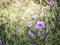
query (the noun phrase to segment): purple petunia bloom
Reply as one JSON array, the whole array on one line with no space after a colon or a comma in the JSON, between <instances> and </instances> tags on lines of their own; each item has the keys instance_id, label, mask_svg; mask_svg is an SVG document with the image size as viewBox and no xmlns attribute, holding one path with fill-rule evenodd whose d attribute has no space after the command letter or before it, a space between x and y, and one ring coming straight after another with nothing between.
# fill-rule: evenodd
<instances>
[{"instance_id":1,"label":"purple petunia bloom","mask_svg":"<svg viewBox=\"0 0 60 45\"><path fill-rule=\"evenodd\" d=\"M48 4L45 8L49 10L50 10L50 6Z\"/></svg>"},{"instance_id":2,"label":"purple petunia bloom","mask_svg":"<svg viewBox=\"0 0 60 45\"><path fill-rule=\"evenodd\" d=\"M40 15L40 17L44 17L45 13L43 12L41 12Z\"/></svg>"},{"instance_id":3,"label":"purple petunia bloom","mask_svg":"<svg viewBox=\"0 0 60 45\"><path fill-rule=\"evenodd\" d=\"M31 45L38 45L34 43L34 44Z\"/></svg>"},{"instance_id":4,"label":"purple petunia bloom","mask_svg":"<svg viewBox=\"0 0 60 45\"><path fill-rule=\"evenodd\" d=\"M20 29L20 27L17 26L16 29L18 32Z\"/></svg>"},{"instance_id":5,"label":"purple petunia bloom","mask_svg":"<svg viewBox=\"0 0 60 45\"><path fill-rule=\"evenodd\" d=\"M38 15L33 15L32 18L36 20L38 17Z\"/></svg>"},{"instance_id":6,"label":"purple petunia bloom","mask_svg":"<svg viewBox=\"0 0 60 45\"><path fill-rule=\"evenodd\" d=\"M45 27L45 26L44 22L40 21L39 20L35 26L36 29L41 30Z\"/></svg>"},{"instance_id":7,"label":"purple petunia bloom","mask_svg":"<svg viewBox=\"0 0 60 45\"><path fill-rule=\"evenodd\" d=\"M0 40L0 45L2 45L2 40Z\"/></svg>"},{"instance_id":8,"label":"purple petunia bloom","mask_svg":"<svg viewBox=\"0 0 60 45\"><path fill-rule=\"evenodd\" d=\"M28 35L29 35L33 38L35 35L30 31L28 31Z\"/></svg>"},{"instance_id":9,"label":"purple petunia bloom","mask_svg":"<svg viewBox=\"0 0 60 45\"><path fill-rule=\"evenodd\" d=\"M32 25L32 22L27 22L26 26L29 27L33 26Z\"/></svg>"},{"instance_id":10,"label":"purple petunia bloom","mask_svg":"<svg viewBox=\"0 0 60 45\"><path fill-rule=\"evenodd\" d=\"M41 38L44 38L45 36L45 34L43 32L41 35Z\"/></svg>"},{"instance_id":11,"label":"purple petunia bloom","mask_svg":"<svg viewBox=\"0 0 60 45\"><path fill-rule=\"evenodd\" d=\"M52 0L50 2L51 5L54 5L56 3Z\"/></svg>"}]
</instances>

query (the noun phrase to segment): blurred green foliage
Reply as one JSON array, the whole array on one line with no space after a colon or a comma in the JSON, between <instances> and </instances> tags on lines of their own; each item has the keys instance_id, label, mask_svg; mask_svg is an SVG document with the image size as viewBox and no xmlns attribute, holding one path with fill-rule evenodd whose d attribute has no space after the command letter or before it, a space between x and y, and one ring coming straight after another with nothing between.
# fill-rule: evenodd
<instances>
[{"instance_id":1,"label":"blurred green foliage","mask_svg":"<svg viewBox=\"0 0 60 45\"><path fill-rule=\"evenodd\" d=\"M2 4L3 7L0 6L0 38L2 41L2 45L30 45L35 42L37 45L60 45L60 1L59 0L55 0L55 5L50 8L52 9L49 10L45 9L45 6L48 4L45 2L44 1L46 0L42 0L41 2L41 3L39 2L40 0L21 0L20 2L17 0L18 1L13 0L7 7L4 7ZM44 10L42 11L46 14L45 15L44 17L40 17L39 16L38 21L44 21L44 22L46 26L43 30L44 33L45 31L45 35L46 35L44 39L42 39L38 36L42 33L39 31L33 31L36 29L32 29L35 28L33 26L35 25L36 21L34 20L32 20L32 15L37 14L39 15L40 14L42 10ZM34 32L36 35L33 39L30 37L29 37L27 32L29 31L27 30L30 30ZM26 27L26 23L29 21L33 22L33 25L30 29ZM14 13L15 18L14 19L14 20L11 21L9 18L10 14ZM19 18L23 15L24 15L28 18L24 20L22 20ZM18 32L17 30L16 32L16 26L18 26L22 29ZM31 11L27 13L26 9L28 9L29 8L33 9ZM41 4L43 2L45 3Z\"/></svg>"}]
</instances>

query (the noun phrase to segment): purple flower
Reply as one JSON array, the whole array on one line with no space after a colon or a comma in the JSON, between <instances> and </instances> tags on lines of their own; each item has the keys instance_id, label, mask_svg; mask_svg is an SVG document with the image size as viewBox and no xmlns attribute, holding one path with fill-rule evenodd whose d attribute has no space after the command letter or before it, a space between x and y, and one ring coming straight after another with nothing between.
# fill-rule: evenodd
<instances>
[{"instance_id":1,"label":"purple flower","mask_svg":"<svg viewBox=\"0 0 60 45\"><path fill-rule=\"evenodd\" d=\"M41 12L40 15L40 17L44 17L45 13L43 12Z\"/></svg>"},{"instance_id":2,"label":"purple flower","mask_svg":"<svg viewBox=\"0 0 60 45\"><path fill-rule=\"evenodd\" d=\"M54 5L56 3L52 0L50 2L51 5Z\"/></svg>"},{"instance_id":3,"label":"purple flower","mask_svg":"<svg viewBox=\"0 0 60 45\"><path fill-rule=\"evenodd\" d=\"M45 34L43 32L41 35L41 38L44 38L45 36Z\"/></svg>"},{"instance_id":4,"label":"purple flower","mask_svg":"<svg viewBox=\"0 0 60 45\"><path fill-rule=\"evenodd\" d=\"M49 10L50 10L50 6L48 4L45 8Z\"/></svg>"},{"instance_id":5,"label":"purple flower","mask_svg":"<svg viewBox=\"0 0 60 45\"><path fill-rule=\"evenodd\" d=\"M32 25L32 22L27 22L26 26L29 27L33 26Z\"/></svg>"},{"instance_id":6,"label":"purple flower","mask_svg":"<svg viewBox=\"0 0 60 45\"><path fill-rule=\"evenodd\" d=\"M34 44L31 45L38 45L34 43Z\"/></svg>"},{"instance_id":7,"label":"purple flower","mask_svg":"<svg viewBox=\"0 0 60 45\"><path fill-rule=\"evenodd\" d=\"M32 18L36 20L38 17L38 15L33 15Z\"/></svg>"},{"instance_id":8,"label":"purple flower","mask_svg":"<svg viewBox=\"0 0 60 45\"><path fill-rule=\"evenodd\" d=\"M19 25L18 27L17 25L16 30L19 31L20 29Z\"/></svg>"},{"instance_id":9,"label":"purple flower","mask_svg":"<svg viewBox=\"0 0 60 45\"><path fill-rule=\"evenodd\" d=\"M28 31L28 35L29 35L33 38L35 35L30 31Z\"/></svg>"},{"instance_id":10,"label":"purple flower","mask_svg":"<svg viewBox=\"0 0 60 45\"><path fill-rule=\"evenodd\" d=\"M2 40L0 40L0 45L2 45Z\"/></svg>"},{"instance_id":11,"label":"purple flower","mask_svg":"<svg viewBox=\"0 0 60 45\"><path fill-rule=\"evenodd\" d=\"M40 21L39 20L35 26L36 29L41 30L45 27L45 26L44 22Z\"/></svg>"}]
</instances>

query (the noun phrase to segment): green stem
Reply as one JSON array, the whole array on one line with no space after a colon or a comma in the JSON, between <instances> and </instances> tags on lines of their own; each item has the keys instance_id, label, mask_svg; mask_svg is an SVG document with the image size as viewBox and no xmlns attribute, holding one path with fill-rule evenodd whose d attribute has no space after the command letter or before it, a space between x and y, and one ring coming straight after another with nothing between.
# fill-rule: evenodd
<instances>
[{"instance_id":1,"label":"green stem","mask_svg":"<svg viewBox=\"0 0 60 45\"><path fill-rule=\"evenodd\" d=\"M42 0L40 0L40 5L42 5Z\"/></svg>"}]
</instances>

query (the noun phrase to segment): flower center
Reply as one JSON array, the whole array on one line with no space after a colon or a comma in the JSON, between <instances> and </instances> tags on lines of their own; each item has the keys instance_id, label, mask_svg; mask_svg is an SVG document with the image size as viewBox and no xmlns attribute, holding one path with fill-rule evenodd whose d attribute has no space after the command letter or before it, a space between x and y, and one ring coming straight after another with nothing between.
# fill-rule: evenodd
<instances>
[{"instance_id":1,"label":"flower center","mask_svg":"<svg viewBox=\"0 0 60 45\"><path fill-rule=\"evenodd\" d=\"M42 26L42 24L39 24L39 26Z\"/></svg>"}]
</instances>

